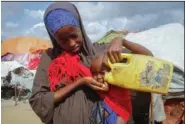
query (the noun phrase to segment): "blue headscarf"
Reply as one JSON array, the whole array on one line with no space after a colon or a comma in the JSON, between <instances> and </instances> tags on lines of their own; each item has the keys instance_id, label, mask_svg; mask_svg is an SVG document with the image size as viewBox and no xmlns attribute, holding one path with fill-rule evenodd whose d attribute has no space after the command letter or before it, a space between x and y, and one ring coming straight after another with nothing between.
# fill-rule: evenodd
<instances>
[{"instance_id":1,"label":"blue headscarf","mask_svg":"<svg viewBox=\"0 0 185 124\"><path fill-rule=\"evenodd\" d=\"M71 12L64 9L56 9L48 13L44 21L45 21L46 26L49 32L53 37L54 35L58 29L59 29L64 26L68 25L80 27L80 25L78 19L76 19L75 15Z\"/></svg>"}]
</instances>

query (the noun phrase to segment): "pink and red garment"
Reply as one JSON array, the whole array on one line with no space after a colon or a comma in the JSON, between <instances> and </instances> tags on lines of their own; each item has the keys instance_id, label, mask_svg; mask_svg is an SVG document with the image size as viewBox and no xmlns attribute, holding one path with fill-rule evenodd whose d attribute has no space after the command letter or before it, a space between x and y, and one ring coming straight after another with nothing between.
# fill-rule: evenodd
<instances>
[{"instance_id":1,"label":"pink and red garment","mask_svg":"<svg viewBox=\"0 0 185 124\"><path fill-rule=\"evenodd\" d=\"M55 91L55 86L59 84L60 83L65 82L66 86L67 85L75 81L80 77L88 76L92 76L92 75L89 68L86 67L82 64L81 64L79 55L75 54L75 55L65 52L63 52L60 56L53 60L50 65L48 71L48 78L50 82L50 87L51 91Z\"/></svg>"}]
</instances>

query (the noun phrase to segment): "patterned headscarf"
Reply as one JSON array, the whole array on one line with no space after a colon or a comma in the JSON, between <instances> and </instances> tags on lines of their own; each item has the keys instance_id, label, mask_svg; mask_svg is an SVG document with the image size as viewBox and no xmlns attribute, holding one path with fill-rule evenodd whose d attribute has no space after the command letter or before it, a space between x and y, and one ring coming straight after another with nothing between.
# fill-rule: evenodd
<instances>
[{"instance_id":1,"label":"patterned headscarf","mask_svg":"<svg viewBox=\"0 0 185 124\"><path fill-rule=\"evenodd\" d=\"M78 21L73 13L69 11L62 9L56 9L54 10L47 14L47 15L44 20L49 32L50 32L50 33L53 37L57 30L58 30L62 27L68 25L80 27L79 21Z\"/></svg>"}]
</instances>

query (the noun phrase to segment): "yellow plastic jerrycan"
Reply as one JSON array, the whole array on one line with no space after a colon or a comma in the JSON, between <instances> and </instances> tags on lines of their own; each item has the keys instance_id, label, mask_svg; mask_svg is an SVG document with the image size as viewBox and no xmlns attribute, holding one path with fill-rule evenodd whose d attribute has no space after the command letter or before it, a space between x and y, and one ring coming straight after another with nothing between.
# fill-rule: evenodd
<instances>
[{"instance_id":1,"label":"yellow plastic jerrycan","mask_svg":"<svg viewBox=\"0 0 185 124\"><path fill-rule=\"evenodd\" d=\"M105 81L113 85L124 88L140 91L147 92L162 94L166 94L168 93L168 89L171 82L173 71L173 64L170 62L153 57L135 54L128 54L123 53L121 56L122 60L126 60L126 62L114 63L113 65L108 59L108 65L111 69L111 71L106 73L104 77Z\"/></svg>"}]
</instances>

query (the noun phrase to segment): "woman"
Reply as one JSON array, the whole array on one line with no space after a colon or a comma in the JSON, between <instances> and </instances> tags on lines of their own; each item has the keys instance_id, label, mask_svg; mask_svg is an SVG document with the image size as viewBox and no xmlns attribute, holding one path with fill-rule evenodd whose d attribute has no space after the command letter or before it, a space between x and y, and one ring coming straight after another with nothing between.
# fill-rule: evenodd
<instances>
[{"instance_id":1,"label":"woman","mask_svg":"<svg viewBox=\"0 0 185 124\"><path fill-rule=\"evenodd\" d=\"M53 49L47 51L42 55L38 69L35 78L32 93L30 100L31 107L44 123L49 124L90 124L90 120L93 105L100 100L99 96L97 95L95 91L106 91L102 84L90 77L86 77L76 78L72 83L68 84L64 82L55 76L56 71L58 66L63 59L62 58L65 52L71 53L73 55L77 58L80 58L80 62L83 69L87 71L92 58L98 50L102 51L99 46L95 48L87 36L82 24L80 16L75 6L70 3L66 2L58 2L49 6L46 11L44 15L44 22L49 35L53 44ZM112 41L108 48L108 54L113 62L119 61L119 56L123 41L120 37ZM134 43L128 42L124 42L126 46L131 48L130 50L136 53L147 54L151 54L148 50L142 47L142 49L136 49L137 45L136 43L134 47L130 47L129 45ZM74 61L70 61L71 63L78 62L76 58ZM108 55L105 54L104 64ZM74 68L61 67L67 70L68 68L72 69ZM70 70L65 73L70 75Z\"/></svg>"}]
</instances>

